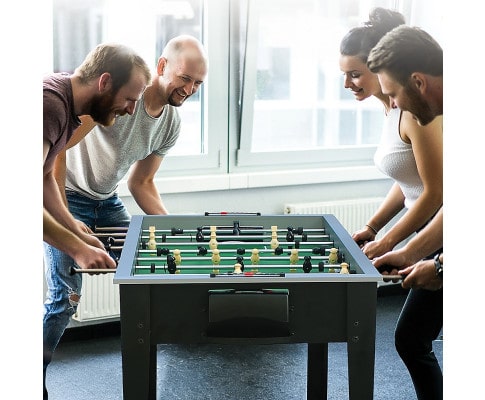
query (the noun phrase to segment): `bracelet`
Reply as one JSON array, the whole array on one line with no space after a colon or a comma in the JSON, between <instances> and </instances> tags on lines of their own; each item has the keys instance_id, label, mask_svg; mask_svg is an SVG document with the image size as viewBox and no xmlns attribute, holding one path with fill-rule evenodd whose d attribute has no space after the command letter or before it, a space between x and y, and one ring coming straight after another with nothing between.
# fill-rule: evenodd
<instances>
[{"instance_id":1,"label":"bracelet","mask_svg":"<svg viewBox=\"0 0 485 400\"><path fill-rule=\"evenodd\" d=\"M376 236L378 233L378 231L370 225L368 224L365 225L365 226L371 229L374 233Z\"/></svg>"}]
</instances>

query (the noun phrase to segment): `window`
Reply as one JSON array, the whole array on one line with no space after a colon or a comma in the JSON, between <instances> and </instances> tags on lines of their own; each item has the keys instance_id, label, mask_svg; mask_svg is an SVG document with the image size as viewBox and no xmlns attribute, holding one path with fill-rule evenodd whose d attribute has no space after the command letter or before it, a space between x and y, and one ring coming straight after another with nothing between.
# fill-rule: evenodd
<instances>
[{"instance_id":1,"label":"window","mask_svg":"<svg viewBox=\"0 0 485 400\"><path fill-rule=\"evenodd\" d=\"M101 41L117 41L129 44L145 56L149 66L156 66L157 61L166 43L173 37L183 33L192 35L202 41L202 0L177 1L169 0L153 2L142 0L134 7L120 7L121 2L114 0L54 0L54 71L63 71L72 72L82 62L85 55ZM184 125L184 135L181 135L177 144L172 150L172 155L185 155L204 154L208 145L202 128L201 97L203 91L199 91L187 101L185 105L179 109Z\"/></svg>"},{"instance_id":2,"label":"window","mask_svg":"<svg viewBox=\"0 0 485 400\"><path fill-rule=\"evenodd\" d=\"M199 37L209 53L209 75L198 95L179 108L182 119L182 131L178 142L166 158L161 176L238 173L331 167L370 166L383 123L383 110L381 104L372 98L358 103L343 86L343 78L338 64L340 39L352 28L367 20L369 12L375 6L397 9L403 13L410 24L417 20L424 29L431 14L437 22L435 2L420 4L412 0L200 0L140 0L136 5L115 0L53 0L53 71L72 71L95 45L103 41L118 41L133 47L154 67L166 42L173 36L184 33ZM439 30L435 21L432 34Z\"/></svg>"},{"instance_id":3,"label":"window","mask_svg":"<svg viewBox=\"0 0 485 400\"><path fill-rule=\"evenodd\" d=\"M249 1L248 6L246 53L244 59L244 65L240 144L235 168L249 168L270 163L282 169L317 165L358 165L372 163L372 157L382 129L383 113L382 105L374 97L359 103L343 87L343 79L339 67L339 48L341 38L353 27L368 19L369 10L374 6L393 8L395 1L376 1L364 2L356 0L340 2L312 0L268 0L264 1Z\"/></svg>"}]
</instances>

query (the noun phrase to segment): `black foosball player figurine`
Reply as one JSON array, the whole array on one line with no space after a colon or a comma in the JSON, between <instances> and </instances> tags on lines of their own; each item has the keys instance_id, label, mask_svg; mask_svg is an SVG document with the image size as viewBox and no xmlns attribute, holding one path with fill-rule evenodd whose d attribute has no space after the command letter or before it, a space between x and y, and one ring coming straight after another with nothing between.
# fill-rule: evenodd
<instances>
[{"instance_id":1,"label":"black foosball player figurine","mask_svg":"<svg viewBox=\"0 0 485 400\"><path fill-rule=\"evenodd\" d=\"M233 221L233 235L235 236L239 236L241 233L240 225L239 221Z\"/></svg>"},{"instance_id":2,"label":"black foosball player figurine","mask_svg":"<svg viewBox=\"0 0 485 400\"><path fill-rule=\"evenodd\" d=\"M311 256L307 256L309 255L305 256L304 257L303 270L305 273L309 273L312 269Z\"/></svg>"},{"instance_id":3,"label":"black foosball player figurine","mask_svg":"<svg viewBox=\"0 0 485 400\"><path fill-rule=\"evenodd\" d=\"M198 242L203 242L204 240L204 236L202 230L204 229L201 227L197 227L196 240Z\"/></svg>"},{"instance_id":4,"label":"black foosball player figurine","mask_svg":"<svg viewBox=\"0 0 485 400\"><path fill-rule=\"evenodd\" d=\"M174 274L176 272L177 266L175 261L175 257L173 255L169 254L168 256L167 254L167 268L170 274Z\"/></svg>"},{"instance_id":5,"label":"black foosball player figurine","mask_svg":"<svg viewBox=\"0 0 485 400\"><path fill-rule=\"evenodd\" d=\"M105 245L105 249L114 260L116 263L118 266L119 258L114 252L112 249L112 248L115 244L115 239L111 236L109 236L106 241Z\"/></svg>"},{"instance_id":6,"label":"black foosball player figurine","mask_svg":"<svg viewBox=\"0 0 485 400\"><path fill-rule=\"evenodd\" d=\"M293 242L294 240L294 238L293 227L289 226L287 229L286 240L288 242Z\"/></svg>"}]
</instances>

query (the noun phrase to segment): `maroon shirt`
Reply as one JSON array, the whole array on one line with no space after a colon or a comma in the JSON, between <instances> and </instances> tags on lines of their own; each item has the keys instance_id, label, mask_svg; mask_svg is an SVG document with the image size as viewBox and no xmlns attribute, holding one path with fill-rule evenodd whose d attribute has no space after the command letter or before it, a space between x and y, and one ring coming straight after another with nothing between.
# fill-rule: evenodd
<instances>
[{"instance_id":1,"label":"maroon shirt","mask_svg":"<svg viewBox=\"0 0 485 400\"><path fill-rule=\"evenodd\" d=\"M56 156L64 148L71 137L74 131L81 123L75 112L72 88L70 79L70 75L63 73L57 73L44 78L43 85L43 138L52 144L43 167L44 174L52 170Z\"/></svg>"}]
</instances>

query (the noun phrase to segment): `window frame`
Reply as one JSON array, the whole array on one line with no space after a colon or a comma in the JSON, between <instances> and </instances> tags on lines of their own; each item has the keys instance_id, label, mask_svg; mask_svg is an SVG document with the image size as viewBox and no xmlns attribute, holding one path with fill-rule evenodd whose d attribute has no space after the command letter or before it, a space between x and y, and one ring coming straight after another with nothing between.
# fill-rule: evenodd
<instances>
[{"instance_id":1,"label":"window frame","mask_svg":"<svg viewBox=\"0 0 485 400\"><path fill-rule=\"evenodd\" d=\"M378 144L367 145L365 144L332 146L313 150L269 151L261 151L255 152L251 151L253 130L254 102L256 90L257 56L257 45L259 34L258 30L259 24L259 0L248 0L249 16L247 20L247 38L243 79L244 84L242 90L240 132L240 145L236 150L234 164L230 166L232 172L246 172L264 169L279 170L314 168L365 166L373 165L373 157ZM326 111L334 109L336 114L333 118L339 118L342 110L353 110L356 114L356 119L361 119L361 112L373 108L369 101L357 103L353 98L349 100L341 99L335 99L317 102L317 108L310 109L310 112L315 113L322 109ZM336 93L343 84L337 63L335 67L336 72L332 90ZM369 7L360 6L368 13ZM302 105L304 109L308 111L308 105ZM389 3L399 3L394 0ZM230 64L234 64L233 59ZM356 130L360 129L356 125Z\"/></svg>"},{"instance_id":2,"label":"window frame","mask_svg":"<svg viewBox=\"0 0 485 400\"><path fill-rule=\"evenodd\" d=\"M156 182L162 184L162 192L175 192L301 184L317 182L380 179L384 176L373 166L373 156L377 145L345 146L323 149L299 151L261 152L249 152L252 128L250 107L246 103L251 96L248 82L254 80L255 68L251 73L250 65L255 63L255 46L249 46L241 51L239 37L245 33L240 27L242 12L237 0L203 0L202 25L202 41L208 52L209 63L208 76L200 90L202 119L204 132L208 134L207 147L200 155L177 155L167 154L156 176ZM414 0L395 0L392 7L404 13L410 25L417 16L423 22L422 9L428 9L428 16L436 9L419 4ZM365 109L365 102L358 103L353 100L339 100L333 106L340 108L345 101L348 109ZM248 30L248 41L257 41L257 31L253 28ZM119 185L122 193L128 193L123 182ZM246 83L244 88L240 84L241 75ZM239 61L245 54L247 58L243 64ZM330 171L331 177L323 176L325 171ZM178 182L191 187L177 187ZM343 85L341 78L335 85ZM275 178L281 171L281 178ZM53 60L53 48L50 55Z\"/></svg>"}]
</instances>

